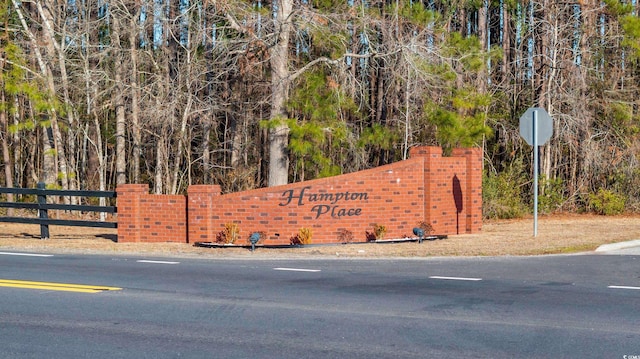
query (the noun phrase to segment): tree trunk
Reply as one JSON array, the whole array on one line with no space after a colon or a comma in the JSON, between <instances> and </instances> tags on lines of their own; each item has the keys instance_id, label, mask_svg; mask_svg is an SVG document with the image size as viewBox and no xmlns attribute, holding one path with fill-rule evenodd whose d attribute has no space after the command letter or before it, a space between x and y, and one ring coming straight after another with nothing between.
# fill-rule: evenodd
<instances>
[{"instance_id":1,"label":"tree trunk","mask_svg":"<svg viewBox=\"0 0 640 359\"><path fill-rule=\"evenodd\" d=\"M123 75L122 52L120 41L120 19L115 15L111 17L113 21L111 43L114 61L115 81L114 93L115 101L116 123L116 184L118 185L127 183L126 172L126 123L124 102L123 95L124 88L123 83Z\"/></svg>"},{"instance_id":2,"label":"tree trunk","mask_svg":"<svg viewBox=\"0 0 640 359\"><path fill-rule=\"evenodd\" d=\"M487 18L488 4L485 0L478 10L478 36L480 47L480 51L484 53L484 52L488 51L488 29ZM486 66L487 62L481 68L478 74L477 81L477 89L480 94L486 94L488 74Z\"/></svg>"},{"instance_id":3,"label":"tree trunk","mask_svg":"<svg viewBox=\"0 0 640 359\"><path fill-rule=\"evenodd\" d=\"M510 65L512 60L511 55L511 16L507 5L502 1L503 26L502 31L502 50L503 54L502 63L502 71L501 69L502 78L501 80L505 83L509 83L505 81L513 75L510 72Z\"/></svg>"},{"instance_id":4,"label":"tree trunk","mask_svg":"<svg viewBox=\"0 0 640 359\"><path fill-rule=\"evenodd\" d=\"M131 63L131 74L130 78L131 84L131 121L132 147L131 170L133 183L140 183L140 167L141 145L142 140L139 120L140 108L140 92L138 86L138 55L137 36L140 34L134 29L137 29L137 19L139 19L141 8L138 6L135 17L131 19L129 36Z\"/></svg>"},{"instance_id":5,"label":"tree trunk","mask_svg":"<svg viewBox=\"0 0 640 359\"><path fill-rule=\"evenodd\" d=\"M94 123L96 134L96 139L94 145L96 152L96 156L98 160L98 166L99 188L100 191L106 191L106 180L105 176L106 170L105 164L106 160L104 155L104 151L102 141L101 129L97 114L96 115L94 111ZM106 199L103 197L99 197L99 206L106 206ZM100 211L100 220L105 222L106 218L106 213Z\"/></svg>"},{"instance_id":6,"label":"tree trunk","mask_svg":"<svg viewBox=\"0 0 640 359\"><path fill-rule=\"evenodd\" d=\"M62 148L57 146L56 141L57 137L55 133L58 132L56 111L54 107L49 107L48 112L48 118L49 124L43 127L43 137L42 141L43 157L43 171L41 179L48 185L53 185L57 184L58 173L56 163L56 158L60 158L64 159L64 153ZM27 23L24 16L20 5L17 0L11 0L19 20L28 38L31 45L31 49L48 90L52 95L56 94L52 73L40 51L39 43ZM63 164L64 160L59 163Z\"/></svg>"},{"instance_id":7,"label":"tree trunk","mask_svg":"<svg viewBox=\"0 0 640 359\"><path fill-rule=\"evenodd\" d=\"M203 121L203 125L202 158L203 180L203 184L210 184L212 176L211 175L211 153L210 148L211 124L212 120L209 118L214 115L208 113Z\"/></svg>"},{"instance_id":8,"label":"tree trunk","mask_svg":"<svg viewBox=\"0 0 640 359\"><path fill-rule=\"evenodd\" d=\"M277 11L275 20L276 26L279 30L277 43L271 48L270 57L271 73L272 77L271 84L272 93L270 119L278 122L269 132L269 171L268 186L288 184L288 176L289 160L287 151L289 129L284 121L286 118L285 105L288 98L288 93L290 85L288 66L289 62L289 44L292 27L291 19L293 0L277 0Z\"/></svg>"},{"instance_id":9,"label":"tree trunk","mask_svg":"<svg viewBox=\"0 0 640 359\"><path fill-rule=\"evenodd\" d=\"M24 178L28 178L30 177L36 179L37 183L37 176L32 161L28 161L26 165L28 170L24 174L20 166L23 156L20 146L20 134L16 131L13 135L13 142L17 147L13 154L13 164L14 166L13 173L16 178L16 182L19 187L27 184ZM17 96L13 98L14 104L13 123L16 128L19 124L19 118L20 110L24 111L19 104ZM33 137L38 137L36 136L28 136L28 141L30 141L34 144L31 147L32 151L38 147L37 142Z\"/></svg>"},{"instance_id":10,"label":"tree trunk","mask_svg":"<svg viewBox=\"0 0 640 359\"><path fill-rule=\"evenodd\" d=\"M74 116L73 104L71 102L69 92L69 80L66 67L66 60L65 53L57 43L53 29L54 15L51 11L55 8L55 4L48 0L43 9L42 2L36 2L37 6L38 12L43 22L43 30L47 51L50 58L57 58L60 72L60 78L62 85L62 93L69 125L67 132L67 144L69 151L69 157L65 156L62 135L61 131L57 128L57 124L52 124L54 127L54 133L56 137L58 157L60 169L60 179L63 189L77 190L77 175L72 175L77 167L74 159L77 151L76 146L75 128L76 124ZM69 198L64 196L65 203L78 204L78 197L73 196ZM60 37L65 38L64 34Z\"/></svg>"},{"instance_id":11,"label":"tree trunk","mask_svg":"<svg viewBox=\"0 0 640 359\"><path fill-rule=\"evenodd\" d=\"M2 138L2 150L5 180L5 186L10 188L14 186L13 181L13 165L11 162L11 156L9 148L9 136L7 114L6 110L2 109L0 112L0 135ZM6 103L4 87L0 88L0 103ZM13 216L14 212L14 208L7 208L6 216ZM12 202L14 201L14 195L11 193L7 193L7 201ZM0 66L5 62L1 61ZM4 69L0 68L0 72Z\"/></svg>"},{"instance_id":12,"label":"tree trunk","mask_svg":"<svg viewBox=\"0 0 640 359\"><path fill-rule=\"evenodd\" d=\"M154 194L163 194L164 172L165 167L167 164L167 156L165 148L166 144L165 140L166 132L163 127L158 137L158 141L156 149L156 163L154 179L155 184L154 189Z\"/></svg>"},{"instance_id":13,"label":"tree trunk","mask_svg":"<svg viewBox=\"0 0 640 359\"><path fill-rule=\"evenodd\" d=\"M170 194L177 194L179 187L179 175L181 171L181 161L183 154L183 147L185 147L185 140L187 136L187 126L190 115L191 107L193 102L192 97L188 91L187 94L187 102L183 111L180 130L178 137L177 152L175 157L173 175L172 177L171 190Z\"/></svg>"},{"instance_id":14,"label":"tree trunk","mask_svg":"<svg viewBox=\"0 0 640 359\"><path fill-rule=\"evenodd\" d=\"M189 141L187 139L187 127L191 114L191 109L193 102L193 97L191 87L192 79L192 70L191 35L191 30L189 27L187 34L187 40L185 52L186 60L185 64L186 68L183 75L179 76L183 79L185 90L186 102L182 113L180 131L178 135L177 152L175 157L173 175L171 186L171 194L176 194L179 189L179 177L181 170L182 159L184 148ZM187 161L187 166L189 166L189 161Z\"/></svg>"}]
</instances>

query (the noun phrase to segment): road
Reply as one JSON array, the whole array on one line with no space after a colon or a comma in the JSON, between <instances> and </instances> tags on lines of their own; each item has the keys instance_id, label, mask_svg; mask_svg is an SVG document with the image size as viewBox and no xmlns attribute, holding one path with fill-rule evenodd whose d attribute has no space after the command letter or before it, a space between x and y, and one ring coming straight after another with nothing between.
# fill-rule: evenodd
<instances>
[{"instance_id":1,"label":"road","mask_svg":"<svg viewBox=\"0 0 640 359\"><path fill-rule=\"evenodd\" d=\"M561 256L400 260L237 260L171 259L66 255L36 256L0 253L0 358L436 358L640 358L640 255L583 255Z\"/></svg>"}]
</instances>

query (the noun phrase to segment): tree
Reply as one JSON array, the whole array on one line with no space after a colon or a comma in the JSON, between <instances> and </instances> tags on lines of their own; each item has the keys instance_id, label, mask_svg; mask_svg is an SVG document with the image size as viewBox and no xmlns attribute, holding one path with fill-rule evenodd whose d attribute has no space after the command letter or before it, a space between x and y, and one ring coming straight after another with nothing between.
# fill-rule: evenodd
<instances>
[{"instance_id":1,"label":"tree","mask_svg":"<svg viewBox=\"0 0 640 359\"><path fill-rule=\"evenodd\" d=\"M284 120L286 118L285 105L288 98L291 84L290 73L288 69L289 63L289 45L292 27L293 0L279 0L274 2L275 12L276 43L270 48L269 59L271 67L271 86L272 90L270 120L275 122L269 133L269 170L268 179L269 187L288 183L289 158L287 151L289 130Z\"/></svg>"}]
</instances>

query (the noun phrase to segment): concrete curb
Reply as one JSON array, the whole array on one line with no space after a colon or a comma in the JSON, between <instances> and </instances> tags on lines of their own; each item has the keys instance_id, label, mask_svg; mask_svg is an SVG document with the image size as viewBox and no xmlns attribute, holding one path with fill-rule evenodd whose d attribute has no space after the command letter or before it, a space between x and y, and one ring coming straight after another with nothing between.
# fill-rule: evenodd
<instances>
[{"instance_id":1,"label":"concrete curb","mask_svg":"<svg viewBox=\"0 0 640 359\"><path fill-rule=\"evenodd\" d=\"M640 246L640 240L633 240L631 241L621 242L617 243L605 244L598 247L595 251L596 252L605 252L623 249Z\"/></svg>"}]
</instances>

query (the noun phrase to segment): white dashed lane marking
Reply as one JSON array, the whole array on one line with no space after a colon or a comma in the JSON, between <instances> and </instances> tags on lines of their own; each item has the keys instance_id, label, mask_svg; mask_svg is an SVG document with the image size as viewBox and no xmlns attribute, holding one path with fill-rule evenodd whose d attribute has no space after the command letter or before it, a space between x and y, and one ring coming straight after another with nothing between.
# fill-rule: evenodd
<instances>
[{"instance_id":1,"label":"white dashed lane marking","mask_svg":"<svg viewBox=\"0 0 640 359\"><path fill-rule=\"evenodd\" d=\"M40 257L52 257L55 255L45 254L25 253L5 252L0 252L0 255L20 256Z\"/></svg>"},{"instance_id":2,"label":"white dashed lane marking","mask_svg":"<svg viewBox=\"0 0 640 359\"><path fill-rule=\"evenodd\" d=\"M640 287L628 286L624 286L610 285L612 286L608 286L608 288L613 289L619 289L636 290L640 290Z\"/></svg>"},{"instance_id":3,"label":"white dashed lane marking","mask_svg":"<svg viewBox=\"0 0 640 359\"><path fill-rule=\"evenodd\" d=\"M175 265L181 263L179 262L169 261L165 261L147 260L138 260L135 262L140 263L156 264L160 264Z\"/></svg>"},{"instance_id":4,"label":"white dashed lane marking","mask_svg":"<svg viewBox=\"0 0 640 359\"><path fill-rule=\"evenodd\" d=\"M467 281L480 281L483 279L481 278L475 278L461 277L457 277L437 276L431 276L429 277L430 279L447 280Z\"/></svg>"},{"instance_id":5,"label":"white dashed lane marking","mask_svg":"<svg viewBox=\"0 0 640 359\"><path fill-rule=\"evenodd\" d=\"M281 267L277 268L273 268L273 270L280 271L287 271L306 272L321 272L321 270L317 269L312 269L294 268L284 268Z\"/></svg>"}]
</instances>

